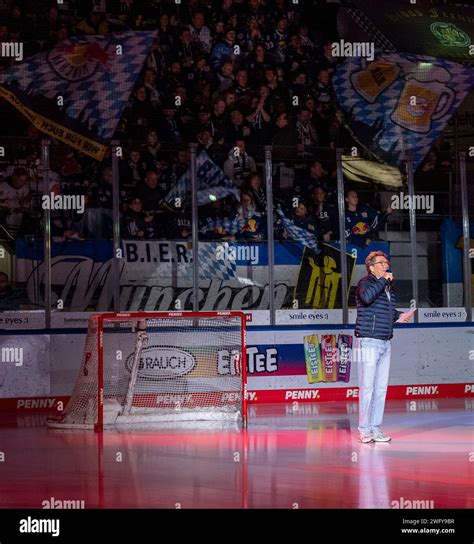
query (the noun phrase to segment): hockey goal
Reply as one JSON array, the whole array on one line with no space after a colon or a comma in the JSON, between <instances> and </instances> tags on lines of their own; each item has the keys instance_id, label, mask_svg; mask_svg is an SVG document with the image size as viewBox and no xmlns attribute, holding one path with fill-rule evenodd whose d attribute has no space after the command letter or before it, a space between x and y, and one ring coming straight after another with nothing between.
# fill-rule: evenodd
<instances>
[{"instance_id":1,"label":"hockey goal","mask_svg":"<svg viewBox=\"0 0 474 544\"><path fill-rule=\"evenodd\" d=\"M77 428L101 430L109 425L170 421L211 420L216 421L241 421L246 426L247 414L245 336L245 315L240 312L145 312L141 313L111 313L92 315L89 320L88 332L78 378L72 395L61 417L47 422L53 428Z\"/></svg>"}]
</instances>

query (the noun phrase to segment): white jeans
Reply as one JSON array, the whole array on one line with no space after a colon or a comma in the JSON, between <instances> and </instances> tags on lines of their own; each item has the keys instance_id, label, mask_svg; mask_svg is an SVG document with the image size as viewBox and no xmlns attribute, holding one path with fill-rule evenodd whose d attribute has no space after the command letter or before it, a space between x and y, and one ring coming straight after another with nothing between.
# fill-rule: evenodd
<instances>
[{"instance_id":1,"label":"white jeans","mask_svg":"<svg viewBox=\"0 0 474 544\"><path fill-rule=\"evenodd\" d=\"M359 398L359 432L370 433L377 432L382 423L389 376L391 348L391 342L388 340L382 340L371 338L361 338L359 343L360 353L358 360Z\"/></svg>"}]
</instances>

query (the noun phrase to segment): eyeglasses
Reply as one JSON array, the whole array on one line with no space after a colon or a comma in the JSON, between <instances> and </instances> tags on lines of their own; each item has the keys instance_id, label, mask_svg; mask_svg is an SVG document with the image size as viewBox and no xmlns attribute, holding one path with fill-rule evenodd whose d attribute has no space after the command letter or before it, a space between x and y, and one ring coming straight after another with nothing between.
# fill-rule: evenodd
<instances>
[{"instance_id":1,"label":"eyeglasses","mask_svg":"<svg viewBox=\"0 0 474 544\"><path fill-rule=\"evenodd\" d=\"M390 266L390 265L389 261L388 261L384 260L386 261L382 261L374 262L373 264L374 266L378 264L385 264L389 266Z\"/></svg>"}]
</instances>

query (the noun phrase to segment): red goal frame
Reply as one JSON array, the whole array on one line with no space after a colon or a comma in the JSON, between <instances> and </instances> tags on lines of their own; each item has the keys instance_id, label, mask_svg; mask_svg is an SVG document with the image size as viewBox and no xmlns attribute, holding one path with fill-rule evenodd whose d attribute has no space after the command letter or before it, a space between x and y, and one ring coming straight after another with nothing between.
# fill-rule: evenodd
<instances>
[{"instance_id":1,"label":"red goal frame","mask_svg":"<svg viewBox=\"0 0 474 544\"><path fill-rule=\"evenodd\" d=\"M194 312L143 312L119 313L112 312L92 315L89 319L93 318L97 318L98 374L98 408L97 421L94 427L95 432L103 432L104 384L103 335L103 324L105 320L120 319L167 318L180 317L192 318L207 317L227 317L225 316L239 317L241 321L242 333L242 355L241 359L242 379L242 423L244 428L247 428L248 418L247 371L246 342L246 316L243 312L235 311L216 311Z\"/></svg>"}]
</instances>

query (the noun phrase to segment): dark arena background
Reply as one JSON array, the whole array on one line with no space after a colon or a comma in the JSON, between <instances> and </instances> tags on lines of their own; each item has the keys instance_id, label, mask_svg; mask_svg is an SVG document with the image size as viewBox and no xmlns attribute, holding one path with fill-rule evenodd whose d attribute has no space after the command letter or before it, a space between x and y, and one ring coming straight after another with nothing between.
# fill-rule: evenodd
<instances>
[{"instance_id":1,"label":"dark arena background","mask_svg":"<svg viewBox=\"0 0 474 544\"><path fill-rule=\"evenodd\" d=\"M472 260L474 256L474 6L469 2L425 0L0 0L0 542L85 542L94 524L122 542L126 527L175 527L174 516L184 516L190 529L219 517L227 525L249 519L268 528L296 528L301 521L329 537L382 534L398 542L410 541L408 534L428 534L432 540L471 543L474 499L474 348Z\"/></svg>"}]
</instances>

